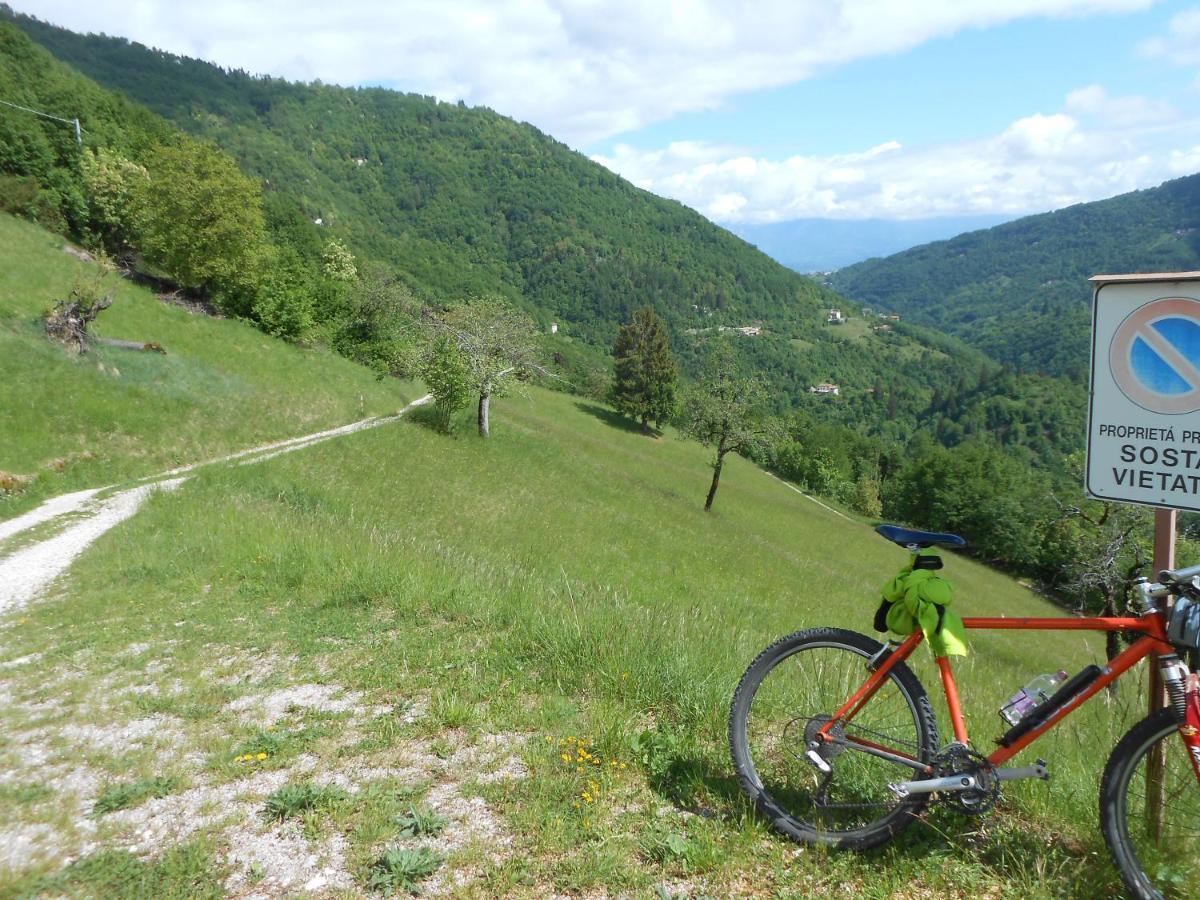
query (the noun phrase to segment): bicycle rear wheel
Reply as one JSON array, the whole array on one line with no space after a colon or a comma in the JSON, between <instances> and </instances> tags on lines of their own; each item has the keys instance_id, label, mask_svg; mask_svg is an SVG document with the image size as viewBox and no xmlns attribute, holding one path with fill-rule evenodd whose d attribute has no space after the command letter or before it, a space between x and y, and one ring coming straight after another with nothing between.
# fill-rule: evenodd
<instances>
[{"instance_id":1,"label":"bicycle rear wheel","mask_svg":"<svg viewBox=\"0 0 1200 900\"><path fill-rule=\"evenodd\" d=\"M1177 735L1178 725L1172 710L1164 708L1138 723L1120 741L1109 758L1101 785L1100 800L1101 828L1127 889L1137 898L1195 897L1200 877L1200 786L1197 782L1187 747ZM1147 799L1147 764L1157 753L1162 760L1162 801L1157 810Z\"/></svg>"},{"instance_id":2,"label":"bicycle rear wheel","mask_svg":"<svg viewBox=\"0 0 1200 900\"><path fill-rule=\"evenodd\" d=\"M869 677L866 663L883 646L871 638L844 629L820 628L797 632L770 645L747 669L734 695L728 726L733 763L741 786L776 829L800 842L861 850L887 841L910 823L929 801L929 795L915 795L900 801L887 785L916 777L914 768L867 754L843 743L825 745L819 753L833 771L826 775L805 756L811 738ZM850 724L834 726L835 737L853 737L897 750L922 763L929 763L938 749L937 722L924 689L908 667L901 662L891 669L886 681Z\"/></svg>"}]
</instances>

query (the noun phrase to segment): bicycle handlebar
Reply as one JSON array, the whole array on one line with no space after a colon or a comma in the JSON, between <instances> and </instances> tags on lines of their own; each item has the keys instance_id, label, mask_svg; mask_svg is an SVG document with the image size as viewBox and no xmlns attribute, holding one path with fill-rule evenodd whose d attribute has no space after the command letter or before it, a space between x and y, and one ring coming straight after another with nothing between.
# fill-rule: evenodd
<instances>
[{"instance_id":1,"label":"bicycle handlebar","mask_svg":"<svg viewBox=\"0 0 1200 900\"><path fill-rule=\"evenodd\" d=\"M1200 565L1172 570L1163 570L1158 575L1158 582L1151 583L1147 578L1138 579L1135 583L1134 588L1144 609L1149 610L1157 608L1152 601L1162 599L1174 593L1179 593L1178 588L1200 588Z\"/></svg>"}]
</instances>

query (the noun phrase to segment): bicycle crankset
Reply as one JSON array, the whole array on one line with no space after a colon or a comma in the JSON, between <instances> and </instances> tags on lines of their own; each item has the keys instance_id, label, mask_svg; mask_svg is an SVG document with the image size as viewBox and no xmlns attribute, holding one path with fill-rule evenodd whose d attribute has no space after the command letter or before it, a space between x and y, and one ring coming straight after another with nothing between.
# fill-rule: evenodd
<instances>
[{"instance_id":1,"label":"bicycle crankset","mask_svg":"<svg viewBox=\"0 0 1200 900\"><path fill-rule=\"evenodd\" d=\"M970 777L974 782L974 786L961 790L938 792L938 800L955 811L965 815L981 815L991 810L1001 796L1001 780L992 764L981 754L959 743L952 743L941 750L932 761L938 777Z\"/></svg>"}]
</instances>

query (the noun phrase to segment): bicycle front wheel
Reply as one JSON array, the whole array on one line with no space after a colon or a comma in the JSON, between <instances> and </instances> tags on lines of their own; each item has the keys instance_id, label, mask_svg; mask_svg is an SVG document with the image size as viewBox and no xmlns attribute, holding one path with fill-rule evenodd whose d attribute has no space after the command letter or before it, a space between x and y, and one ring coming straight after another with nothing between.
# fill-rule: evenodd
<instances>
[{"instance_id":1,"label":"bicycle front wheel","mask_svg":"<svg viewBox=\"0 0 1200 900\"><path fill-rule=\"evenodd\" d=\"M1196 897L1196 886L1200 881L1200 790L1187 747L1178 736L1178 724L1171 709L1163 709L1142 720L1119 742L1109 759L1101 784L1100 803L1101 825L1107 843L1128 890L1136 898ZM1160 788L1151 789L1152 779L1147 779L1147 770L1161 762Z\"/></svg>"},{"instance_id":2,"label":"bicycle front wheel","mask_svg":"<svg viewBox=\"0 0 1200 900\"><path fill-rule=\"evenodd\" d=\"M929 763L938 749L937 723L925 691L906 664L896 664L879 690L849 724L837 723L830 733L836 739L818 751L831 772L825 773L805 755L813 736L869 678L867 663L882 647L877 641L852 631L820 627L795 633L772 644L747 669L734 695L728 726L733 762L741 786L776 829L801 842L861 850L885 842L913 821L930 799L923 793L900 801L887 785L916 778L915 768L855 749L853 740L888 748L919 763Z\"/></svg>"}]
</instances>

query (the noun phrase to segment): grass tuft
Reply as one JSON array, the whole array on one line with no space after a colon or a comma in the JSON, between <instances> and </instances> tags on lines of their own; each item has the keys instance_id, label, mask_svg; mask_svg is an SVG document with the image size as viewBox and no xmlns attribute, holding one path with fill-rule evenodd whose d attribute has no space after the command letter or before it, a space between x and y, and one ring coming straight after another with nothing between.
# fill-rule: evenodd
<instances>
[{"instance_id":1,"label":"grass tuft","mask_svg":"<svg viewBox=\"0 0 1200 900\"><path fill-rule=\"evenodd\" d=\"M396 817L395 821L400 835L413 837L436 836L444 830L448 823L447 819L425 806L410 805L407 811Z\"/></svg>"},{"instance_id":2,"label":"grass tuft","mask_svg":"<svg viewBox=\"0 0 1200 900\"><path fill-rule=\"evenodd\" d=\"M322 812L332 810L346 801L349 795L343 790L335 786L318 786L309 781L286 785L272 793L266 800L263 811L264 816L271 820L281 822L291 818L298 818L312 812Z\"/></svg>"},{"instance_id":3,"label":"grass tuft","mask_svg":"<svg viewBox=\"0 0 1200 900\"><path fill-rule=\"evenodd\" d=\"M168 795L178 789L178 780L174 778L155 777L108 786L101 794L93 806L93 816L98 817L105 814L134 807L151 798L160 798Z\"/></svg>"},{"instance_id":4,"label":"grass tuft","mask_svg":"<svg viewBox=\"0 0 1200 900\"><path fill-rule=\"evenodd\" d=\"M398 890L406 890L412 893L418 893L420 883L438 870L442 864L442 858L427 848L412 849L392 847L386 850L372 866L368 885L371 889L387 892Z\"/></svg>"}]
</instances>

